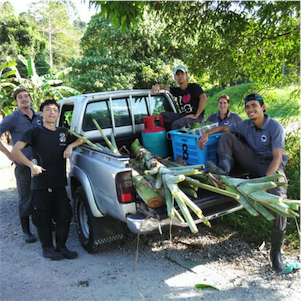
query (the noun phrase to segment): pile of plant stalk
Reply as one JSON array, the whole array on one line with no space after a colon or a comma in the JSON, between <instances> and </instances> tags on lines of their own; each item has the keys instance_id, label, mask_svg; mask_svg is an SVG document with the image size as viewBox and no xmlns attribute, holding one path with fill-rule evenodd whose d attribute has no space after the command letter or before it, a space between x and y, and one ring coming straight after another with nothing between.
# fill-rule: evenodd
<instances>
[{"instance_id":1,"label":"pile of plant stalk","mask_svg":"<svg viewBox=\"0 0 301 301\"><path fill-rule=\"evenodd\" d=\"M294 200L284 199L278 196L268 193L267 190L280 186L286 186L289 184L282 182L273 182L282 176L278 174L252 179L244 179L212 174L203 170L205 165L196 165L184 166L166 159L162 160L156 155L151 153L141 145L137 138L131 145L131 151L134 157L131 161L133 183L136 191L142 201L150 208L157 208L165 205L167 208L167 214L171 219L176 218L182 223L187 223L192 233L199 232L192 216L194 213L206 226L211 226L209 220L203 215L202 210L191 200L197 197L197 192L198 188L204 189L233 198L241 204L251 215L256 216L262 214L266 219L270 221L274 219L274 213L290 218L294 218L299 217L300 200ZM114 135L111 133L111 142L106 136L98 125L97 121L93 119L93 121L108 146L104 147L98 143L93 143L84 137L71 130L69 130L73 135L81 139L87 144L98 149L103 150L110 151L115 154L120 154L115 141ZM181 213L175 208L175 201L179 209Z\"/></svg>"}]
</instances>

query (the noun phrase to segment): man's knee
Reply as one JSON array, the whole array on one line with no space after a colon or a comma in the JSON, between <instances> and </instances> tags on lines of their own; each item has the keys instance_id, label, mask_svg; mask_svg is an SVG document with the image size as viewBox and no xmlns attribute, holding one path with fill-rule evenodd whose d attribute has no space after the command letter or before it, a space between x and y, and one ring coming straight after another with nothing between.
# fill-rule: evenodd
<instances>
[{"instance_id":1,"label":"man's knee","mask_svg":"<svg viewBox=\"0 0 301 301\"><path fill-rule=\"evenodd\" d=\"M237 139L232 133L228 132L226 133L224 133L220 136L218 144L218 152L221 153L228 153L230 150L232 154L232 151L235 144L235 139Z\"/></svg>"},{"instance_id":2,"label":"man's knee","mask_svg":"<svg viewBox=\"0 0 301 301\"><path fill-rule=\"evenodd\" d=\"M229 132L226 132L224 133L220 136L219 141L235 141L235 139L237 139L233 134Z\"/></svg>"}]
</instances>

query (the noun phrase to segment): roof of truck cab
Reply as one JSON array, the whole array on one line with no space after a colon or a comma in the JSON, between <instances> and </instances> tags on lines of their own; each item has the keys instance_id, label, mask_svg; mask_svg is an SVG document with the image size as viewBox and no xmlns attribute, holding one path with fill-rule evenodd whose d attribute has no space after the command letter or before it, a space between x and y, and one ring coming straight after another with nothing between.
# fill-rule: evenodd
<instances>
[{"instance_id":1,"label":"roof of truck cab","mask_svg":"<svg viewBox=\"0 0 301 301\"><path fill-rule=\"evenodd\" d=\"M109 97L120 96L126 94L130 95L149 94L151 90L149 89L135 89L133 90L128 90L110 91L100 92L84 94L81 94L66 98L62 99L58 101L59 104L66 101L80 98L82 99L98 97L101 98L105 98Z\"/></svg>"}]
</instances>

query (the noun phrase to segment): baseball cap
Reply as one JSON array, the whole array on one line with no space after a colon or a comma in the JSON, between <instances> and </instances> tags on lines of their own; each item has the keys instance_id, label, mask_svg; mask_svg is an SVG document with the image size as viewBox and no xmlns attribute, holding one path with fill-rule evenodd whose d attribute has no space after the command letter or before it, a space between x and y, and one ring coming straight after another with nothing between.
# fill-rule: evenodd
<instances>
[{"instance_id":1,"label":"baseball cap","mask_svg":"<svg viewBox=\"0 0 301 301\"><path fill-rule=\"evenodd\" d=\"M181 70L182 71L186 73L187 73L187 70L185 66L181 65L180 65L176 67L175 67L173 71L174 76L175 75L177 71Z\"/></svg>"},{"instance_id":2,"label":"baseball cap","mask_svg":"<svg viewBox=\"0 0 301 301\"><path fill-rule=\"evenodd\" d=\"M252 93L245 97L244 102L245 105L248 101L255 100L259 101L261 104L262 106L264 103L263 98L260 94L254 93Z\"/></svg>"}]
</instances>

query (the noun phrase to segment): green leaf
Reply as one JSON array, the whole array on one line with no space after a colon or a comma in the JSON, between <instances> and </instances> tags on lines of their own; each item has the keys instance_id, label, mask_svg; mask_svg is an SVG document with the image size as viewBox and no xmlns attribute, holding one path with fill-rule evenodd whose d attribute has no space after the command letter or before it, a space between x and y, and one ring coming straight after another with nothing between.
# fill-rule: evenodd
<instances>
[{"instance_id":1,"label":"green leaf","mask_svg":"<svg viewBox=\"0 0 301 301\"><path fill-rule=\"evenodd\" d=\"M220 290L220 289L214 286L207 284L195 284L195 288L198 289L203 290L201 289L211 288L216 290Z\"/></svg>"}]
</instances>

